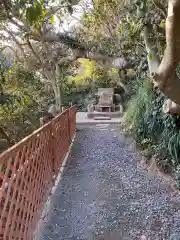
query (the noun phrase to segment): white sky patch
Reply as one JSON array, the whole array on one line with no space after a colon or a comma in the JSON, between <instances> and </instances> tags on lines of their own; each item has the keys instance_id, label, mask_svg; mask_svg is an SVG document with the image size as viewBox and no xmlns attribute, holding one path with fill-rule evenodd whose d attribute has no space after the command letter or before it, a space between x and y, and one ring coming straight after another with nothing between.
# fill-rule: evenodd
<instances>
[{"instance_id":1,"label":"white sky patch","mask_svg":"<svg viewBox=\"0 0 180 240\"><path fill-rule=\"evenodd\" d=\"M58 18L55 17L55 24L56 30L57 28L59 32L63 32L68 31L73 28L73 27L78 25L81 24L81 19L83 14L89 11L92 7L92 5L91 0L81 0L78 5L77 5L73 7L73 14L66 19L64 20L62 26L61 24L58 19Z\"/></svg>"},{"instance_id":2,"label":"white sky patch","mask_svg":"<svg viewBox=\"0 0 180 240\"><path fill-rule=\"evenodd\" d=\"M54 26L56 32L62 32L62 33L70 31L74 28L73 27L80 25L82 23L81 21L82 15L88 12L93 7L92 4L92 0L80 0L78 4L73 7L73 13L71 16L67 16L67 18L61 22L60 21L58 18L59 17L54 16L55 21ZM11 38L10 41L6 40L7 41L1 40L0 41L0 45L3 46L6 44L6 45L13 46ZM13 24L9 24L9 29L13 31L14 32L18 32L18 27ZM8 48L2 52L6 53L6 54L10 52L12 53L12 50ZM4 35L8 37L8 34L7 34L3 31L0 31L0 33L2 32ZM21 38L18 40L21 41Z\"/></svg>"}]
</instances>

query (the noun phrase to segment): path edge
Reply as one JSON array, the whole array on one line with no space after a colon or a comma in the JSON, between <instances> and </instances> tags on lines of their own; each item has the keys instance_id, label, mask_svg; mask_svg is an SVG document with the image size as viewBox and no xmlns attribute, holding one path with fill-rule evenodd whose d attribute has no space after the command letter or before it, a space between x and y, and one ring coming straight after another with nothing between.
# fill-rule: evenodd
<instances>
[{"instance_id":1,"label":"path edge","mask_svg":"<svg viewBox=\"0 0 180 240\"><path fill-rule=\"evenodd\" d=\"M76 137L76 133L75 133L70 145L68 151L65 156L60 169L58 175L52 188L49 195L47 200L46 201L42 212L40 218L38 222L35 230L33 234L33 240L38 240L40 239L40 235L44 221L44 220L50 211L50 207L51 199L57 188L57 187L61 181L64 170L67 163L68 158L72 149L72 147L74 143Z\"/></svg>"}]
</instances>

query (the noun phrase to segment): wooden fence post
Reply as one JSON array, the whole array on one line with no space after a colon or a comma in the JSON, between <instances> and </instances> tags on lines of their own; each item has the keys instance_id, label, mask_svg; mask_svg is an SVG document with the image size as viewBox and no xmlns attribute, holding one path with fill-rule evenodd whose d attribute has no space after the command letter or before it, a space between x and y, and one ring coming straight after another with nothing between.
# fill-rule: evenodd
<instances>
[{"instance_id":1,"label":"wooden fence post","mask_svg":"<svg viewBox=\"0 0 180 240\"><path fill-rule=\"evenodd\" d=\"M68 108L68 132L69 142L69 146L71 143L71 128L70 115L70 108Z\"/></svg>"},{"instance_id":2,"label":"wooden fence post","mask_svg":"<svg viewBox=\"0 0 180 240\"><path fill-rule=\"evenodd\" d=\"M53 120L50 125L51 131L50 129L51 135L50 144L52 155L52 178L53 184L54 186L56 176L55 175L56 171L55 167L56 157L55 146L54 141L54 137L53 124Z\"/></svg>"}]
</instances>

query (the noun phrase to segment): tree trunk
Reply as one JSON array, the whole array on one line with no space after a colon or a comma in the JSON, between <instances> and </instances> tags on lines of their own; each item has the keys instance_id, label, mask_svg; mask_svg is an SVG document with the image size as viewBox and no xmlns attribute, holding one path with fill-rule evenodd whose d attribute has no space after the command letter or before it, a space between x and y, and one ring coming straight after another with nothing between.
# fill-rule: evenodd
<instances>
[{"instance_id":1,"label":"tree trunk","mask_svg":"<svg viewBox=\"0 0 180 240\"><path fill-rule=\"evenodd\" d=\"M152 25L148 24L150 25L146 25L144 29L144 40L146 48L147 54L147 58L149 70L151 76L156 72L160 64L160 59L158 55L158 50L156 46L153 42L151 38L152 38L151 33L152 35ZM155 84L156 86L156 83Z\"/></svg>"},{"instance_id":2,"label":"tree trunk","mask_svg":"<svg viewBox=\"0 0 180 240\"><path fill-rule=\"evenodd\" d=\"M180 17L180 0L169 0L168 5L168 16L166 20L166 47L163 58L159 65L159 58L156 53L156 49L151 43L148 37L148 28L145 28L144 35L144 39L147 51L150 57L148 55L148 59L149 69L152 76L156 86L160 89L162 93L169 97L170 101L168 101L168 112L173 114L180 113L180 80L176 73L176 68L180 61L180 33L179 29ZM171 112L171 107L173 108Z\"/></svg>"},{"instance_id":3,"label":"tree trunk","mask_svg":"<svg viewBox=\"0 0 180 240\"><path fill-rule=\"evenodd\" d=\"M61 73L60 69L59 64L56 64L56 72L55 76L56 80L57 93L56 98L56 103L59 111L61 112L62 108L63 100L62 87L61 83L59 83L61 75Z\"/></svg>"},{"instance_id":4,"label":"tree trunk","mask_svg":"<svg viewBox=\"0 0 180 240\"><path fill-rule=\"evenodd\" d=\"M162 60L161 63L158 68L153 74L153 78L160 90L174 102L179 105L180 105L180 81L176 73L176 68L179 63L180 59L180 33L179 29L180 17L180 0L169 0L168 9L168 16L166 22L166 40L167 44L165 52Z\"/></svg>"},{"instance_id":5,"label":"tree trunk","mask_svg":"<svg viewBox=\"0 0 180 240\"><path fill-rule=\"evenodd\" d=\"M59 66L55 68L52 68L51 72L45 71L45 75L48 80L49 83L51 83L52 87L54 93L55 105L58 111L61 112L62 102L62 95L61 88L58 82L60 77L60 71Z\"/></svg>"},{"instance_id":6,"label":"tree trunk","mask_svg":"<svg viewBox=\"0 0 180 240\"><path fill-rule=\"evenodd\" d=\"M56 106L57 108L61 113L63 101L62 96L61 86L59 85L57 85L56 101Z\"/></svg>"},{"instance_id":7,"label":"tree trunk","mask_svg":"<svg viewBox=\"0 0 180 240\"><path fill-rule=\"evenodd\" d=\"M59 87L53 80L52 82L52 86L54 94L55 100L55 105L58 111L61 111L62 102L61 98L60 89L59 91Z\"/></svg>"},{"instance_id":8,"label":"tree trunk","mask_svg":"<svg viewBox=\"0 0 180 240\"><path fill-rule=\"evenodd\" d=\"M125 87L126 75L125 71L126 71L124 68L123 70L119 70L118 73L120 80L118 83L119 87L120 85L127 94L128 91L126 85Z\"/></svg>"}]
</instances>

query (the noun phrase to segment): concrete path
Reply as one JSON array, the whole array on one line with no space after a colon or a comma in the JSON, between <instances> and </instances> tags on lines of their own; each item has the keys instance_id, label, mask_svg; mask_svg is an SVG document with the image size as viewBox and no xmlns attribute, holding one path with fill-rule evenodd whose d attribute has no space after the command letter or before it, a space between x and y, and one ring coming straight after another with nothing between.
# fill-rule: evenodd
<instances>
[{"instance_id":1,"label":"concrete path","mask_svg":"<svg viewBox=\"0 0 180 240\"><path fill-rule=\"evenodd\" d=\"M43 219L41 228L37 234L35 239L42 240L75 240L79 239L88 240L134 240L139 239L144 240L148 239L157 240L180 240L180 194L168 191L168 187L164 180L157 176L150 174L144 169L140 167L139 162L141 158L132 146L128 144L120 133L120 128L104 125L99 126L83 127L79 128L72 150L62 177L53 196L51 198L48 211Z\"/></svg>"}]
</instances>

